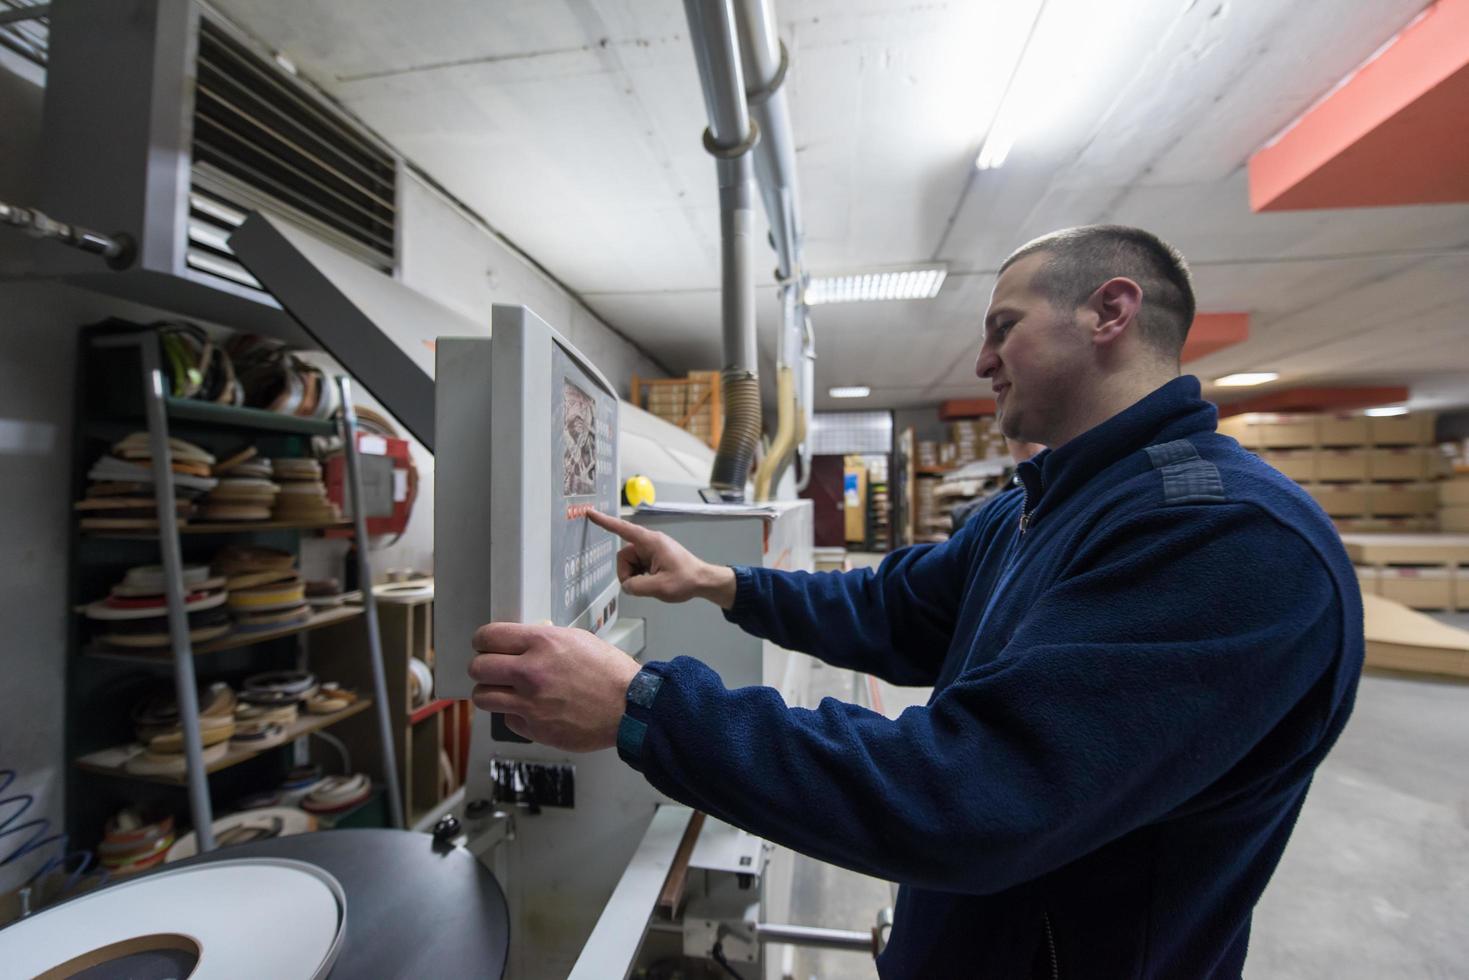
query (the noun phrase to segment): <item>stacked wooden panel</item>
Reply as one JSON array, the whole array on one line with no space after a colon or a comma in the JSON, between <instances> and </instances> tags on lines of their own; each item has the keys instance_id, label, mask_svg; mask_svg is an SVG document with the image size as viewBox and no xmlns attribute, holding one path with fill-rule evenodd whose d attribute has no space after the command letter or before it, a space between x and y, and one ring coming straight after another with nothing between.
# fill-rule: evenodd
<instances>
[{"instance_id":1,"label":"stacked wooden panel","mask_svg":"<svg viewBox=\"0 0 1469 980\"><path fill-rule=\"evenodd\" d=\"M1303 485L1342 531L1419 531L1436 529L1439 497L1435 482L1443 476L1443 457L1433 443L1434 416L1430 413L1412 413L1400 416L1376 418L1359 415L1244 415L1222 419L1219 432L1233 437L1291 479Z\"/></svg>"}]
</instances>

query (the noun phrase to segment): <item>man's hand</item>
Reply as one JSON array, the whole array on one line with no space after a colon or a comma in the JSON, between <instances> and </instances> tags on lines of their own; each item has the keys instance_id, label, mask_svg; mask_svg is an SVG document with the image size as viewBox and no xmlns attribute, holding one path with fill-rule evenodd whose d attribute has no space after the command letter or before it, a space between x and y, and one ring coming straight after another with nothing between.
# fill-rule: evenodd
<instances>
[{"instance_id":1,"label":"man's hand","mask_svg":"<svg viewBox=\"0 0 1469 980\"><path fill-rule=\"evenodd\" d=\"M656 598L666 602L678 603L694 598L705 598L726 610L733 608L736 592L734 569L703 562L667 535L594 511L588 511L587 519L622 538L627 544L618 553L618 574L623 590L633 596Z\"/></svg>"},{"instance_id":2,"label":"man's hand","mask_svg":"<svg viewBox=\"0 0 1469 980\"><path fill-rule=\"evenodd\" d=\"M477 629L472 642L477 654L471 662L468 673L477 683L471 699L482 710L504 713L507 726L520 736L563 751L586 752L614 746L628 686L640 669L637 663L623 652L585 630L493 622Z\"/></svg>"}]
</instances>

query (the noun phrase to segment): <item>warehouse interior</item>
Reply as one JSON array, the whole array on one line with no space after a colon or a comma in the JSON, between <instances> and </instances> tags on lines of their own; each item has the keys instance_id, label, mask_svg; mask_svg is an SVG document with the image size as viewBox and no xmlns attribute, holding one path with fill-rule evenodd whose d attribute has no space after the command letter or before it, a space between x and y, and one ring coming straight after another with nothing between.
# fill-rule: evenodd
<instances>
[{"instance_id":1,"label":"warehouse interior","mask_svg":"<svg viewBox=\"0 0 1469 980\"><path fill-rule=\"evenodd\" d=\"M919 725L952 680L918 682L751 627L756 583L871 582L963 547L1006 505L1026 520L1063 449L1016 427L996 400L991 301L1016 249L1057 229L1118 225L1150 231L1185 258L1195 300L1177 368L1214 407L1230 466L1258 467L1309 521L1350 580L1334 662L1350 668L1349 721L1322 741L1276 854L1221 960L1154 959L1155 935L1128 941L1136 974L1300 978L1458 975L1469 954L1469 289L1469 0L862 0L424 0L0 0L0 459L6 632L16 640L0 705L0 961L19 976L393 976L841 978L1012 975L986 944L917 963L902 910L926 879L894 859L821 859L745 819L726 794L629 761L655 747L715 776L724 750L683 743L634 692L679 656L700 659L729 693L771 688L795 718L849 706L853 727ZM519 734L509 714L478 707L476 629L493 621L578 630L639 669L612 741L584 754ZM661 573L638 549L657 537L733 574L729 601L666 603L627 579ZM1107 975L1047 896L1036 906L1032 976ZM1264 555L1173 601L1265 608L1297 583L1268 578ZM899 811L948 813L948 798L867 800L876 836ZM795 753L774 736L748 750L778 771ZM936 861L963 866L977 845L933 840ZM1127 827L1171 828L1184 802ZM858 735L832 756L881 760ZM632 522L627 534L583 518L589 511ZM1091 554L1079 533L1061 560Z\"/></svg>"}]
</instances>

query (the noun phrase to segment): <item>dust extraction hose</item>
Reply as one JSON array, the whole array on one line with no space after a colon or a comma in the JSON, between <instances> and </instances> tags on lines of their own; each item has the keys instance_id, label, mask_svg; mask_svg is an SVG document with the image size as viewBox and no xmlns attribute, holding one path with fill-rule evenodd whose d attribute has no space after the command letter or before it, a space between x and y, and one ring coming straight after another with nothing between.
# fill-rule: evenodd
<instances>
[{"instance_id":1,"label":"dust extraction hose","mask_svg":"<svg viewBox=\"0 0 1469 980\"><path fill-rule=\"evenodd\" d=\"M745 487L760 440L762 428L761 400L759 378L751 372L739 369L725 369L721 375L722 394L725 401L726 417L711 475L711 485L727 499L743 500Z\"/></svg>"}]
</instances>

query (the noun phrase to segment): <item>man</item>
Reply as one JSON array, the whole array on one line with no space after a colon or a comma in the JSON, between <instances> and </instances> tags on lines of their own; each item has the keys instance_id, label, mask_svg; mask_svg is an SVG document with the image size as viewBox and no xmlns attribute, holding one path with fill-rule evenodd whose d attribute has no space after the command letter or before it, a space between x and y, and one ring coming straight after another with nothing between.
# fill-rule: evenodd
<instances>
[{"instance_id":1,"label":"man","mask_svg":"<svg viewBox=\"0 0 1469 980\"><path fill-rule=\"evenodd\" d=\"M884 977L1239 977L1253 909L1279 859L1312 777L1348 717L1363 656L1360 598L1351 566L1326 516L1294 485L1216 431L1216 413L1177 365L1195 306L1188 271L1179 253L1143 230L1100 225L1057 232L1022 247L1004 263L987 313L976 373L992 382L1005 436L1053 447L1017 467L1023 486L994 498L947 543L899 550L874 571L813 574L708 566L663 535L597 515L595 521L627 538L618 571L629 594L716 601L746 631L899 684L934 686L931 700L894 720L827 698L816 710L789 709L770 688L725 689L711 670L687 656L642 667L583 632L491 624L476 634L477 705L518 715L514 726L536 740L574 750L611 746L667 795L809 855L903 884L889 946L878 963Z\"/></svg>"}]
</instances>

